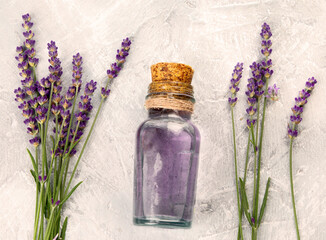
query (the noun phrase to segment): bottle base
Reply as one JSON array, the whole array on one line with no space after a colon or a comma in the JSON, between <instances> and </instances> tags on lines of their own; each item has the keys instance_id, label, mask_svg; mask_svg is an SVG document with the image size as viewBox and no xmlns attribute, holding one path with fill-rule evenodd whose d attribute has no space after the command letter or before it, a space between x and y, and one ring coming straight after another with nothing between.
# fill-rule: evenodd
<instances>
[{"instance_id":1,"label":"bottle base","mask_svg":"<svg viewBox=\"0 0 326 240\"><path fill-rule=\"evenodd\" d=\"M167 218L135 218L134 217L133 222L135 225L146 226L152 226L164 228L190 228L191 226L191 221L187 221L182 219L176 219L178 220Z\"/></svg>"}]
</instances>

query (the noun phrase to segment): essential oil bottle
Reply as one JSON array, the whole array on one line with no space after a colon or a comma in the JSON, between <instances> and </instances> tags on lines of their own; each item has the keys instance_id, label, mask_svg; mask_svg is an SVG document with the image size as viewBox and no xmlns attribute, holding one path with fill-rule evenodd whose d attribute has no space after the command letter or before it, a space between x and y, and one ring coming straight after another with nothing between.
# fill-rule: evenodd
<instances>
[{"instance_id":1,"label":"essential oil bottle","mask_svg":"<svg viewBox=\"0 0 326 240\"><path fill-rule=\"evenodd\" d=\"M148 110L148 119L141 124L137 132L136 141L136 149L134 179L134 213L133 220L135 225L150 225L174 228L174 227L189 228L191 225L195 201L196 181L198 169L198 162L200 142L200 135L198 130L194 124L190 121L194 106L195 100L193 96L193 88L191 84L194 70L191 67L184 64L176 63L158 63L151 66L152 82L149 87L145 105Z\"/></svg>"}]
</instances>

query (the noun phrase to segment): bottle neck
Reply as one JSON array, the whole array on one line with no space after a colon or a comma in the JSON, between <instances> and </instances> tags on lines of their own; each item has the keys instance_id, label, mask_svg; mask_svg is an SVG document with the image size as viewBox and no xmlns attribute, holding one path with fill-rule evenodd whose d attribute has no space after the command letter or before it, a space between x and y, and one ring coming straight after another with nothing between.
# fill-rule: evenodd
<instances>
[{"instance_id":1,"label":"bottle neck","mask_svg":"<svg viewBox=\"0 0 326 240\"><path fill-rule=\"evenodd\" d=\"M180 117L184 119L189 120L191 119L191 113L187 111L182 111L170 109L160 108L150 108L148 111L149 116L150 118L167 117L172 117L172 116L176 117Z\"/></svg>"}]
</instances>

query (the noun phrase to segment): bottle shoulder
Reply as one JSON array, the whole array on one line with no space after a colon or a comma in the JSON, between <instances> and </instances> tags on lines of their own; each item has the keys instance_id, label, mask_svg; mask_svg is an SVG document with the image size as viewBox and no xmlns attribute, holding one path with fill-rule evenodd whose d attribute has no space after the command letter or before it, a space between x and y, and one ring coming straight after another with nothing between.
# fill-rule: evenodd
<instances>
[{"instance_id":1,"label":"bottle shoulder","mask_svg":"<svg viewBox=\"0 0 326 240\"><path fill-rule=\"evenodd\" d=\"M167 117L149 118L142 122L138 128L137 135L141 134L143 132L151 131L154 129L164 129L168 130L172 132L188 132L192 137L196 137L196 139L200 140L200 134L198 128L188 119L177 117L171 116L173 117Z\"/></svg>"}]
</instances>

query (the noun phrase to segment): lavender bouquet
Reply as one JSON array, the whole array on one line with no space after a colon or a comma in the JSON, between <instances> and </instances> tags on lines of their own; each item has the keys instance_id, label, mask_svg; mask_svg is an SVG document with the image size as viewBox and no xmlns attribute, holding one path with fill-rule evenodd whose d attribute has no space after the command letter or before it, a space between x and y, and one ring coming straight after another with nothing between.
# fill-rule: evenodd
<instances>
[{"instance_id":1,"label":"lavender bouquet","mask_svg":"<svg viewBox=\"0 0 326 240\"><path fill-rule=\"evenodd\" d=\"M91 80L82 87L82 57L78 52L72 59L72 81L65 94L63 94L61 61L58 57L58 49L54 41L48 42L49 64L49 75L39 80L37 78L35 69L39 61L36 57L34 33L31 29L33 25L30 14L22 15L25 41L22 46L17 47L17 59L20 72L22 86L14 90L16 101L20 103L19 107L22 111L27 131L32 137L29 141L33 146L33 151L27 150L33 167L30 171L36 183L36 194L34 228L33 239L51 240L56 239L64 239L68 222L67 216L61 225L61 212L65 203L82 182L77 183L74 187L70 187L75 173L103 104L110 93L110 82L117 77L129 53L131 41L127 38L122 41L122 48L117 51L116 60L107 71L108 80L101 90L101 100L95 116L74 166L72 173L68 175L69 163L77 153L78 144L82 139L93 107L91 98L97 87L97 82ZM52 134L47 128L54 126ZM83 89L78 103L78 93ZM49 138L51 142L48 145Z\"/></svg>"},{"instance_id":2,"label":"lavender bouquet","mask_svg":"<svg viewBox=\"0 0 326 240\"><path fill-rule=\"evenodd\" d=\"M235 173L236 190L237 194L238 214L239 222L238 239L243 239L242 224L242 220L243 212L251 227L252 231L252 240L256 240L258 230L263 218L267 200L270 181L270 177L267 181L263 201L258 215L259 201L260 179L260 172L262 157L262 151L264 127L267 101L272 100L276 101L278 98L277 94L279 90L275 84L270 88L269 83L270 79L273 73L272 66L272 61L269 57L272 52L271 46L272 46L271 38L272 34L269 25L265 23L262 26L261 34L262 42L261 41L263 59L258 62L253 62L250 66L252 77L248 79L247 89L246 93L247 97L248 107L246 110L248 118L247 117L248 138L245 165L245 169L243 178L238 178L236 146L234 120L234 107L237 101L235 93L239 91L238 85L242 74L242 64L237 64L233 72L230 86L231 96L228 101L231 107L233 138L234 151ZM254 184L252 206L252 210L250 210L245 184L246 184L248 164L249 160L253 153L254 167L253 171L254 175ZM262 113L261 120L259 119Z\"/></svg>"}]
</instances>

